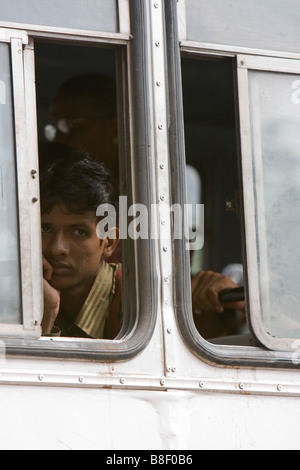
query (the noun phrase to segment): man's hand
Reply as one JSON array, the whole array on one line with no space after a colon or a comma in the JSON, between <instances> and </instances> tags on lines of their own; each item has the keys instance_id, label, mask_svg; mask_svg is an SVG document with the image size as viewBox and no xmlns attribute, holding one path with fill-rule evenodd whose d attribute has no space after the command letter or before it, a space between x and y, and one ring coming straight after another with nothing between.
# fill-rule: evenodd
<instances>
[{"instance_id":1,"label":"man's hand","mask_svg":"<svg viewBox=\"0 0 300 470\"><path fill-rule=\"evenodd\" d=\"M228 302L221 304L218 297L220 292L228 288L236 288L237 286L230 278L211 271L202 271L192 278L192 297L193 309L196 314L200 314L203 312L216 312L223 313L225 308L239 310L243 312L245 311L245 302Z\"/></svg>"},{"instance_id":2,"label":"man's hand","mask_svg":"<svg viewBox=\"0 0 300 470\"><path fill-rule=\"evenodd\" d=\"M60 293L50 285L49 281L51 280L52 274L53 269L49 262L43 257L43 281L44 303L44 313L42 323L42 335L51 334L52 329L58 314L60 305Z\"/></svg>"}]
</instances>

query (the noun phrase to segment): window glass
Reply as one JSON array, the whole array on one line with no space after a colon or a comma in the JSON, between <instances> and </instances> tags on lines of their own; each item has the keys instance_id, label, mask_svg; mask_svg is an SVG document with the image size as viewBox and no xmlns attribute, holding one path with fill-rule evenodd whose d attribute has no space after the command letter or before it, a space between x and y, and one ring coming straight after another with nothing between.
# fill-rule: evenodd
<instances>
[{"instance_id":1,"label":"window glass","mask_svg":"<svg viewBox=\"0 0 300 470\"><path fill-rule=\"evenodd\" d=\"M187 36L189 40L204 43L282 51L299 52L300 31L299 27L300 17L299 0L253 0L249 2L238 0L186 0L187 12Z\"/></svg>"},{"instance_id":2,"label":"window glass","mask_svg":"<svg viewBox=\"0 0 300 470\"><path fill-rule=\"evenodd\" d=\"M300 303L299 286L300 278L299 263L300 241L300 77L288 74L249 71L251 108L252 141L253 153L257 244L258 250L258 267L261 311L264 327L271 336L282 338L300 338Z\"/></svg>"},{"instance_id":3,"label":"window glass","mask_svg":"<svg viewBox=\"0 0 300 470\"><path fill-rule=\"evenodd\" d=\"M14 140L12 95L11 84L10 59L10 47L6 44L0 44L0 61L1 65L0 70L0 274L1 278L0 287L0 300L1 304L0 315L0 323L6 323L17 324L21 323L20 290L20 280L19 258L18 237L16 189L16 177Z\"/></svg>"},{"instance_id":4,"label":"window glass","mask_svg":"<svg viewBox=\"0 0 300 470\"><path fill-rule=\"evenodd\" d=\"M64 0L63 2L59 0L28 0L25 2L22 0L12 0L10 3L5 0L0 0L1 21L28 24L76 29L77 30L90 30L95 31L118 32L117 0Z\"/></svg>"}]
</instances>

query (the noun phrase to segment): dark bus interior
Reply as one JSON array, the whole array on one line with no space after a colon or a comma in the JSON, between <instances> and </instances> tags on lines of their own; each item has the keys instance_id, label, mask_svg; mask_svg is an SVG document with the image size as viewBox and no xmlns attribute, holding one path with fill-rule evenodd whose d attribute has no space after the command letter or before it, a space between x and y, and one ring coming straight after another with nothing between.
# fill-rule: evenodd
<instances>
[{"instance_id":1,"label":"dark bus interior","mask_svg":"<svg viewBox=\"0 0 300 470\"><path fill-rule=\"evenodd\" d=\"M46 141L44 134L44 128L49 122L49 111L50 103L58 87L70 78L81 75L94 73L101 74L116 78L116 65L115 50L107 48L97 47L75 46L54 43L36 42L35 47L36 77L37 103L39 142Z\"/></svg>"},{"instance_id":2,"label":"dark bus interior","mask_svg":"<svg viewBox=\"0 0 300 470\"><path fill-rule=\"evenodd\" d=\"M238 144L236 120L234 62L232 58L201 58L185 54L182 58L182 73L185 131L186 153L186 163L196 169L201 180L202 196L201 202L205 208L205 225L204 246L200 255L194 252L192 265L193 271L210 270L220 273L227 267L234 271L235 282L239 277L239 283L243 285L243 265L239 203L240 199L238 169ZM203 313L199 316L193 316L198 330L205 339L237 335L245 332L245 318L234 311L226 310L225 314L212 313L208 314Z\"/></svg>"}]
</instances>

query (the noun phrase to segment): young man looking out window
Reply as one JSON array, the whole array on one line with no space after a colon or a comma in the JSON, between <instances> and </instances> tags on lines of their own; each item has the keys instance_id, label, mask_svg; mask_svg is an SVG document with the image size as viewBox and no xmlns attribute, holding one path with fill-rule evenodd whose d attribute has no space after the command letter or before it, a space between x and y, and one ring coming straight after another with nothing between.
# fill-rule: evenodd
<instances>
[{"instance_id":1,"label":"young man looking out window","mask_svg":"<svg viewBox=\"0 0 300 470\"><path fill-rule=\"evenodd\" d=\"M112 339L119 333L120 325L121 301L112 311L112 304L116 299L116 278L120 269L120 264L107 264L104 259L110 257L114 251L118 242L118 228L114 229L115 233L112 238L99 239L96 230L100 218L96 216L97 207L102 204L110 204L116 207L116 194L109 172L104 165L98 162L88 153L60 144L47 144L40 149L40 170L43 267L44 301L44 314L42 324L42 335L82 337L97 339L107 338Z\"/></svg>"}]
</instances>

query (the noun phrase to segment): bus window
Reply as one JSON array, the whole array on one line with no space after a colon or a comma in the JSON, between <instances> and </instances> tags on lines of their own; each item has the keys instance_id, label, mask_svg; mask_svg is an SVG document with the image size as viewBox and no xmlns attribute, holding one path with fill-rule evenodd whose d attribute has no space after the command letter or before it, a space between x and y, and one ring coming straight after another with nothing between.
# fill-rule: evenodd
<instances>
[{"instance_id":1,"label":"bus window","mask_svg":"<svg viewBox=\"0 0 300 470\"><path fill-rule=\"evenodd\" d=\"M0 51L2 67L0 77L0 116L3 123L1 144L5 150L0 175L3 182L2 189L3 226L10 230L8 247L3 247L3 260L7 275L14 271L14 310L10 308L9 323L0 323L0 336L5 338L7 349L16 354L62 357L108 360L125 360L133 357L145 347L154 331L157 316L156 299L159 281L153 266L153 244L150 238L142 241L122 236L122 251L115 236L104 237L105 227L113 228L109 223L103 223L103 218L110 217L98 204L98 196L105 193L106 202L111 201L117 223L113 226L117 235L118 214L113 201L123 195L129 210L136 199L146 206L154 201L152 179L154 175L148 153L152 142L152 131L149 115L150 90L149 77L149 24L145 20L147 12L144 3L106 0L97 0L86 2L72 2L72 16L66 9L71 2L29 2L27 10L17 1L3 10L0 23ZM77 219L87 212L69 199L67 208L56 199L58 186L51 179L51 186L44 183L56 175L60 180L60 189L65 188L71 164L74 177L72 189L80 190L79 202L91 195L89 183L82 187L81 183L100 174L100 161L111 170L112 178L108 177L107 170L101 167L102 193L95 188L93 203L93 245L97 252L98 260L96 278L109 266L109 282L98 283L106 292L100 331L94 304L89 301L97 287L94 276L87 277L85 288L91 287L79 304L72 295L66 303L58 294L63 290L50 279L65 276L64 295L69 289L67 277L71 278L72 265L57 259L48 261L42 240L54 236L53 245L66 253L65 233L87 242L91 220L87 217L83 228ZM83 87L78 92L78 84L84 76L87 92L93 91L98 77L103 85L101 102L105 109L100 109L99 102L90 95L88 103L77 103ZM89 330L82 328L83 334L76 334L67 327L78 327L76 313L80 305L85 310L81 320ZM94 122L103 122L93 142L101 136L102 142L97 147L89 148L92 141L90 132ZM62 308L68 324L54 325ZM85 268L90 269L96 259L91 252L90 263L86 261ZM14 205L9 215L4 210L5 203ZM8 234L0 232L2 244L7 243ZM68 153L67 159L56 151L59 147ZM14 180L14 156L16 160L17 186ZM44 188L50 188L51 198L45 198ZM152 289L140 297L140 289L144 292L151 283ZM80 162L78 152L85 153L84 163ZM13 214L17 214L17 231L14 226ZM76 221L66 223L70 216L77 216ZM82 276L82 266L78 264L77 275ZM149 227L154 215L148 211ZM86 174L80 173L81 164L85 165ZM45 317L45 303L51 314ZM90 321L94 311L97 322ZM22 316L17 305L18 300L22 307ZM117 337L118 341L98 341L102 339L112 340ZM122 256L122 272L118 263ZM18 299L18 278L21 294ZM17 201L13 204L13 196L17 194ZM5 299L11 300L11 290ZM27 15L30 10L35 10L33 15ZM87 158L86 152L95 155ZM139 157L132 159L132 152ZM66 336L78 339L70 341ZM42 296L47 291L50 296Z\"/></svg>"},{"instance_id":2,"label":"bus window","mask_svg":"<svg viewBox=\"0 0 300 470\"><path fill-rule=\"evenodd\" d=\"M182 75L187 168L191 164L201 176L202 190L198 197L198 204L203 203L205 208L204 237L204 245L202 249L192 253L192 272L203 270L210 270L220 273L229 265L237 266L242 270L242 256L240 222L238 211L228 211L229 201L239 198L239 185L237 167L238 158L236 146L234 86L233 63L231 59L218 60L217 61L182 57ZM224 314L209 312L194 316L196 326L201 335L206 339L234 335L242 333L245 325L245 319L243 315L234 311L228 311ZM191 172L187 171L187 179ZM187 182L188 187L192 180Z\"/></svg>"},{"instance_id":3,"label":"bus window","mask_svg":"<svg viewBox=\"0 0 300 470\"><path fill-rule=\"evenodd\" d=\"M247 314L228 316L224 315L208 316L204 325L204 314L196 316L194 296L186 293L191 284L194 294L195 282L190 283L190 257L182 243L174 243L177 271L175 275L177 319L186 344L199 357L221 365L262 365L298 367L299 339L297 281L299 277L297 269L297 210L299 206L298 188L296 183L298 171L299 83L299 56L296 44L299 33L297 22L299 10L295 0L287 1L283 9L282 2L266 0L249 5L235 1L185 0L166 5L167 38L170 44L168 50L169 86L176 98L170 104L170 145L173 157L178 156L172 174L172 198L177 203L185 204L185 194L178 175L182 174L186 163L196 167L201 175L205 208L205 236L202 258L202 267L232 278L235 285L244 284L244 288L234 290L235 298L246 297L240 308ZM180 43L181 59L178 53L178 38ZM263 24L262 18L270 20Z\"/></svg>"},{"instance_id":4,"label":"bus window","mask_svg":"<svg viewBox=\"0 0 300 470\"><path fill-rule=\"evenodd\" d=\"M51 279L44 279L44 296L50 287L60 290L60 306L58 315L53 328L42 322L43 334L98 339L114 339L118 334L122 325L117 326L121 312L121 288L114 287L120 276L118 265L121 261L121 248L119 243L116 250L112 245L101 253L100 249L106 242L100 243L98 238L96 212L100 203L93 207L95 195L88 196L83 190L77 194L77 200L72 202L71 206L64 205L70 200L70 195L64 188L69 184L75 184L71 177L77 171L71 164L67 167L68 154L75 158L77 149L79 159L83 152L96 160L94 171L103 172L103 177L107 182L107 170L103 170L96 164L104 164L111 174L111 183L103 183L103 203L116 204L119 186L118 147L118 135L117 128L115 50L109 49L35 43L38 124L40 148L41 195L42 213L42 241L44 269L48 267L52 275ZM52 244L56 227L65 227L76 223L84 236L88 235L86 244L82 246L82 239L73 237L65 232L66 247L72 246L72 252ZM50 190L44 188L44 176L50 168L55 174L57 159L65 159L65 166L61 165L56 177L57 186L52 197L48 194ZM78 282L83 286L99 267L98 255L101 259L102 267L96 278L95 283L80 301ZM89 185L86 191L93 192L93 176L84 165L78 183L85 177ZM60 264L64 261L71 264L73 271L65 276L59 272ZM58 192L62 201L57 211L57 204L47 205ZM85 220L84 214L94 211L93 235L88 229L93 227L92 221ZM65 293L73 289L72 297L78 294L78 308ZM112 295L116 310L112 315L109 309ZM98 304L92 308L88 300L91 295ZM65 171L65 180L60 186L60 174ZM80 266L80 273L76 274L77 265ZM99 193L99 182L94 190ZM44 318L48 312L45 303ZM120 297L117 303L115 290ZM112 197L113 186L116 194ZM106 286L108 278L111 286ZM101 287L105 279L105 289ZM82 229L87 224L88 230ZM84 207L83 212L77 208ZM103 317L100 322L100 311ZM110 321L114 313L114 321ZM52 70L56 71L54 78Z\"/></svg>"},{"instance_id":5,"label":"bus window","mask_svg":"<svg viewBox=\"0 0 300 470\"><path fill-rule=\"evenodd\" d=\"M13 113L14 111L12 97L11 81L10 48L8 44L0 44L0 60L1 64L0 73L0 184L0 271L1 278L0 289L1 308L0 317L0 324L21 324L22 319L21 312L20 277L19 258L19 239L16 206L17 208L16 191L16 174L15 155L14 136Z\"/></svg>"}]
</instances>

